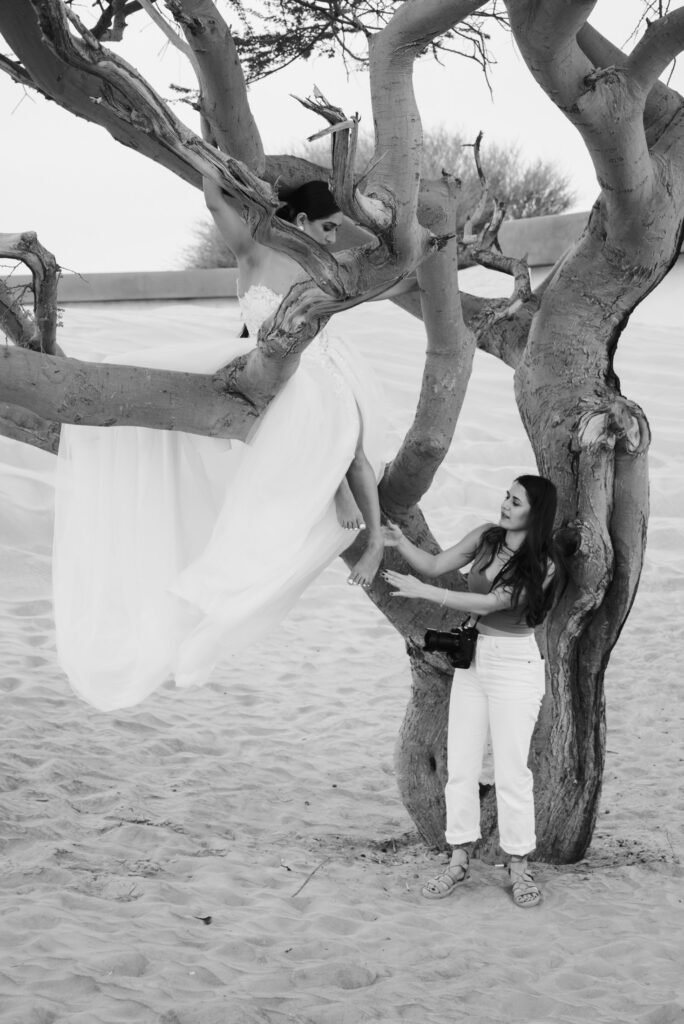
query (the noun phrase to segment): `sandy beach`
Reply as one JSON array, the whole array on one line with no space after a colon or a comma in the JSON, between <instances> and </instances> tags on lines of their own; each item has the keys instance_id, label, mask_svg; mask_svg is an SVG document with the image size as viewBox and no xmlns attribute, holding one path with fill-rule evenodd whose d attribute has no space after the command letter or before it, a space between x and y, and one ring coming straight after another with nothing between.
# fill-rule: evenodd
<instances>
[{"instance_id":1,"label":"sandy beach","mask_svg":"<svg viewBox=\"0 0 684 1024\"><path fill-rule=\"evenodd\" d=\"M136 708L104 715L75 698L56 663L50 593L51 457L0 439L0 684L3 712L0 783L0 1023L7 1024L394 1024L518 1024L679 1024L684 1021L682 969L683 841L681 660L684 654L684 361L679 330L635 319L621 340L617 365L624 393L642 404L652 425L652 510L646 564L639 593L607 672L608 751L599 822L587 859L570 867L535 867L545 898L540 907L522 912L510 902L505 871L475 862L470 883L449 900L429 903L420 896L421 885L446 859L424 848L397 795L392 752L410 687L402 640L359 590L347 587L341 560L318 578L276 634L221 669L203 690L175 691L169 685ZM445 545L494 512L512 477L535 466L513 402L510 370L480 353L451 453L423 507L436 534ZM162 344L239 329L234 302L77 305L66 310L60 341L71 355L98 355L157 339ZM384 383L391 415L390 454L413 417L425 341L419 324L386 302L345 313L335 324L375 365Z\"/></svg>"}]
</instances>

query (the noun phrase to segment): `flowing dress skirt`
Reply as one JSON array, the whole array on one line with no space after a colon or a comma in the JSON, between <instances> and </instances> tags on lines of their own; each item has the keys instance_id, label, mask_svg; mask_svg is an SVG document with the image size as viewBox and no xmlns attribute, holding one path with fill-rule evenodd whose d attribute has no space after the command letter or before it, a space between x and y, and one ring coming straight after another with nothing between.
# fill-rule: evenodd
<instances>
[{"instance_id":1,"label":"flowing dress skirt","mask_svg":"<svg viewBox=\"0 0 684 1024\"><path fill-rule=\"evenodd\" d=\"M76 693L99 709L111 710L137 704L168 678L180 686L200 685L208 679L217 661L271 633L307 585L355 538L337 522L333 497L353 458L361 428L365 450L378 478L382 469L384 424L372 375L342 340L323 333L308 347L297 370L260 419L247 444L180 433L131 427L63 427L58 461L53 580L58 657ZM252 339L175 348L173 360L158 350L118 356L115 362L211 373L254 345Z\"/></svg>"}]
</instances>

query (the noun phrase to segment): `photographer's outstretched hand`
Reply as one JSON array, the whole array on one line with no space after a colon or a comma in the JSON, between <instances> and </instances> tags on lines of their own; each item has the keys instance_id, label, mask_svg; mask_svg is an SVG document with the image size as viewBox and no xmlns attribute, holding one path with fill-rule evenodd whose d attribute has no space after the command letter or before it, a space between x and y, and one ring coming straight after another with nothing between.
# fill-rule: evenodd
<instances>
[{"instance_id":1,"label":"photographer's outstretched hand","mask_svg":"<svg viewBox=\"0 0 684 1024\"><path fill-rule=\"evenodd\" d=\"M391 596L419 599L420 598L427 599L432 588L415 577L411 575L402 574L392 570L386 570L381 574L388 584L396 589L391 591Z\"/></svg>"}]
</instances>

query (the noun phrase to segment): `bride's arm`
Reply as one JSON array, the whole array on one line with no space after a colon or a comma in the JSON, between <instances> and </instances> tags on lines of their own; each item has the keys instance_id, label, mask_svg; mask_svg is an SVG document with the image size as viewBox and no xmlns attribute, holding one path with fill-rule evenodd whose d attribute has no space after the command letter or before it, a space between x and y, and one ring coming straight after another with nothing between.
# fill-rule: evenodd
<instances>
[{"instance_id":1,"label":"bride's arm","mask_svg":"<svg viewBox=\"0 0 684 1024\"><path fill-rule=\"evenodd\" d=\"M257 244L254 240L244 220L218 185L213 181L205 177L203 181L203 190L207 207L219 232L232 252L238 259L247 257L255 248Z\"/></svg>"}]
</instances>

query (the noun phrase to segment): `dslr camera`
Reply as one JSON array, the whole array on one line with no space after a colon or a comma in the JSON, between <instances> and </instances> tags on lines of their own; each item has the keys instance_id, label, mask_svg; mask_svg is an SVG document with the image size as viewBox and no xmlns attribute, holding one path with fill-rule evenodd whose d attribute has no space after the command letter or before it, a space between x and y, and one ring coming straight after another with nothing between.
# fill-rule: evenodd
<instances>
[{"instance_id":1,"label":"dslr camera","mask_svg":"<svg viewBox=\"0 0 684 1024\"><path fill-rule=\"evenodd\" d=\"M443 653L454 668L468 668L472 662L477 638L477 629L473 626L459 626L453 628L449 631L427 630L424 639L424 651Z\"/></svg>"}]
</instances>

